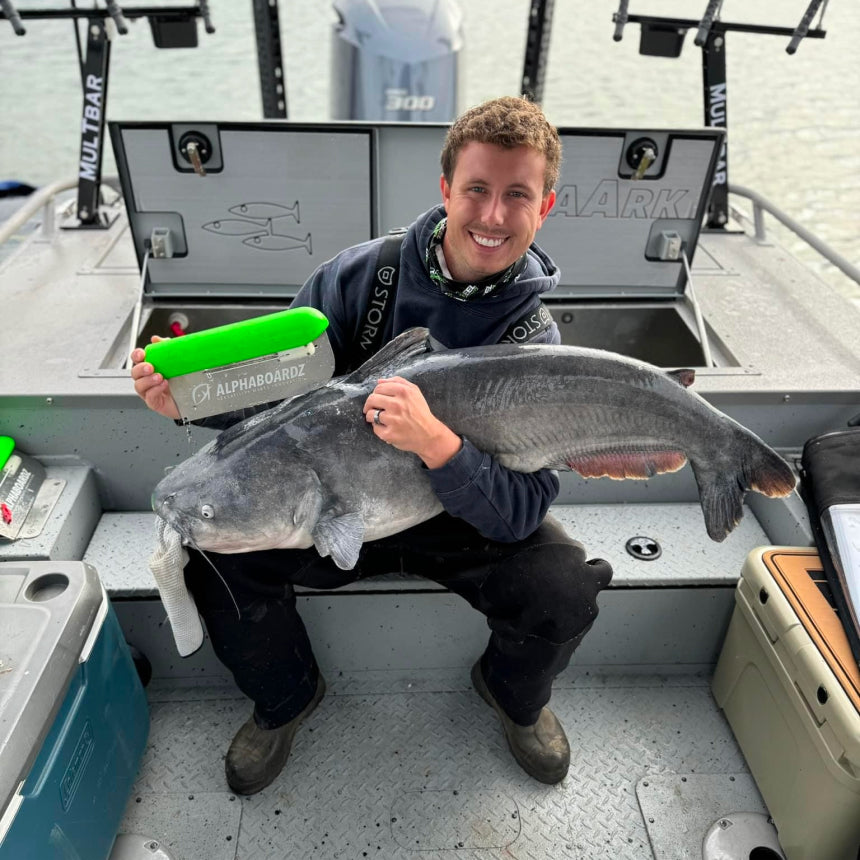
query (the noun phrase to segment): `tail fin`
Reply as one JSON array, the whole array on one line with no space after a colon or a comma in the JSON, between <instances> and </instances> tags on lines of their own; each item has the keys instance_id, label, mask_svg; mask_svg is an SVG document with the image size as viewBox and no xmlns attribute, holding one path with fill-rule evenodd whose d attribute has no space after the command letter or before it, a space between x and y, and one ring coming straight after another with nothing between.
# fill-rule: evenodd
<instances>
[{"instance_id":1,"label":"tail fin","mask_svg":"<svg viewBox=\"0 0 860 860\"><path fill-rule=\"evenodd\" d=\"M741 462L734 464L740 468L722 470L699 463L691 463L699 489L700 502L704 515L707 533L714 541L722 541L740 521L743 515L743 499L747 492L752 490L769 497L781 497L789 495L795 487L796 479L790 467L785 460L749 431L745 431L742 446L743 453Z\"/></svg>"},{"instance_id":2,"label":"tail fin","mask_svg":"<svg viewBox=\"0 0 860 860\"><path fill-rule=\"evenodd\" d=\"M743 472L747 487L768 497L783 497L789 495L794 489L796 485L796 479L794 473L788 463L778 454L761 441L759 446L750 452L744 463Z\"/></svg>"}]
</instances>

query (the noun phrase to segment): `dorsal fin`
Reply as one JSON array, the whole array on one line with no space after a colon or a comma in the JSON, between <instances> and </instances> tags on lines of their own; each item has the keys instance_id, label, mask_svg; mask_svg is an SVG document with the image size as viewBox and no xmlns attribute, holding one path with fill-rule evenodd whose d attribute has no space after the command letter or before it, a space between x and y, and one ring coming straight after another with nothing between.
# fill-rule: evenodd
<instances>
[{"instance_id":1,"label":"dorsal fin","mask_svg":"<svg viewBox=\"0 0 860 860\"><path fill-rule=\"evenodd\" d=\"M441 345L431 337L428 329L424 327L414 327L403 332L389 342L358 368L343 379L346 383L357 384L369 379L375 379L390 375L390 371L402 365L410 358L439 349Z\"/></svg>"},{"instance_id":2,"label":"dorsal fin","mask_svg":"<svg viewBox=\"0 0 860 860\"><path fill-rule=\"evenodd\" d=\"M668 376L683 387L686 388L691 386L695 380L695 369L685 368L668 371L666 372Z\"/></svg>"}]
</instances>

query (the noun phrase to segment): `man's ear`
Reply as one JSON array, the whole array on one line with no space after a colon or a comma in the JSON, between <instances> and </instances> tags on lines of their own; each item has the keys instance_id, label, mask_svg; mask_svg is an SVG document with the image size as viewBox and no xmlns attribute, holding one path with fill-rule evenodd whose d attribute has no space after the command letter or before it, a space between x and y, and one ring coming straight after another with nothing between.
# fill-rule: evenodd
<instances>
[{"instance_id":1,"label":"man's ear","mask_svg":"<svg viewBox=\"0 0 860 860\"><path fill-rule=\"evenodd\" d=\"M540 218L540 226L542 226L546 218L550 212L556 200L556 192L552 190L542 198L541 204L539 212Z\"/></svg>"},{"instance_id":2,"label":"man's ear","mask_svg":"<svg viewBox=\"0 0 860 860\"><path fill-rule=\"evenodd\" d=\"M447 212L447 207L451 192L450 186L447 182L443 172L440 176L440 190L443 203Z\"/></svg>"}]
</instances>

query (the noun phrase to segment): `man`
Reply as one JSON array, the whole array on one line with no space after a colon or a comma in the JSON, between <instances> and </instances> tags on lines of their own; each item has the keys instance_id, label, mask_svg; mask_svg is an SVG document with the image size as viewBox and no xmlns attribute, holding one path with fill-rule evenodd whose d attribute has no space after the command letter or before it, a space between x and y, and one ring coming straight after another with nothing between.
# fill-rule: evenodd
<instances>
[{"instance_id":1,"label":"man","mask_svg":"<svg viewBox=\"0 0 860 860\"><path fill-rule=\"evenodd\" d=\"M546 514L560 487L551 469L525 475L504 468L434 416L418 387L402 378L381 379L364 404L363 417L379 440L419 457L445 511L433 519L388 538L364 544L356 569L345 572L311 548L210 556L231 590L232 598L197 551L191 550L185 576L217 655L255 705L253 714L233 739L224 764L228 782L236 793L251 794L271 783L285 765L297 727L322 699L326 688L295 606L294 585L334 588L364 576L401 569L430 578L463 597L486 616L492 633L486 650L471 671L477 692L497 711L515 759L532 777L552 785L566 776L571 752L562 726L548 707L552 684L595 619L597 594L612 578L605 560L586 562L584 549ZM418 217L403 238L397 289L380 344L419 324L449 348L497 343L519 321L540 309L540 295L558 284L559 270L532 241L554 204L561 154L559 136L537 106L521 98L498 98L465 112L450 128L442 153L441 205ZM316 307L326 315L338 374L352 366L383 239L351 247L320 266L300 291L292 305ZM152 409L177 420L179 415L166 383L136 349L132 355L135 389ZM558 327L547 316L532 342L559 343ZM245 411L200 422L225 427L249 413Z\"/></svg>"}]
</instances>

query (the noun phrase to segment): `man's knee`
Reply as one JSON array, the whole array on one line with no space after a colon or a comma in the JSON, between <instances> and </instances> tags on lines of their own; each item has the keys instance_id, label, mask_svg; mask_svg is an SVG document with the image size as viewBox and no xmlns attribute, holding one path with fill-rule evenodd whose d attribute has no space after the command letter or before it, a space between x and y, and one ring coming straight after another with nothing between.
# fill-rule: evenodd
<instances>
[{"instance_id":1,"label":"man's knee","mask_svg":"<svg viewBox=\"0 0 860 860\"><path fill-rule=\"evenodd\" d=\"M568 642L580 635L592 624L598 613L597 594L610 583L612 572L610 565L602 559L587 560L585 551L579 542L565 541L531 547L503 564L493 577L494 582L491 587L499 596L505 595L516 600L517 608L509 617L521 634L536 636L558 644Z\"/></svg>"},{"instance_id":2,"label":"man's knee","mask_svg":"<svg viewBox=\"0 0 860 860\"><path fill-rule=\"evenodd\" d=\"M594 621L598 615L597 597L600 591L609 584L612 574L611 566L603 559L587 560L583 547L575 544L555 545L551 552L546 553L536 578L540 584L538 597L553 628L547 637L555 642L566 642L582 634Z\"/></svg>"}]
</instances>

